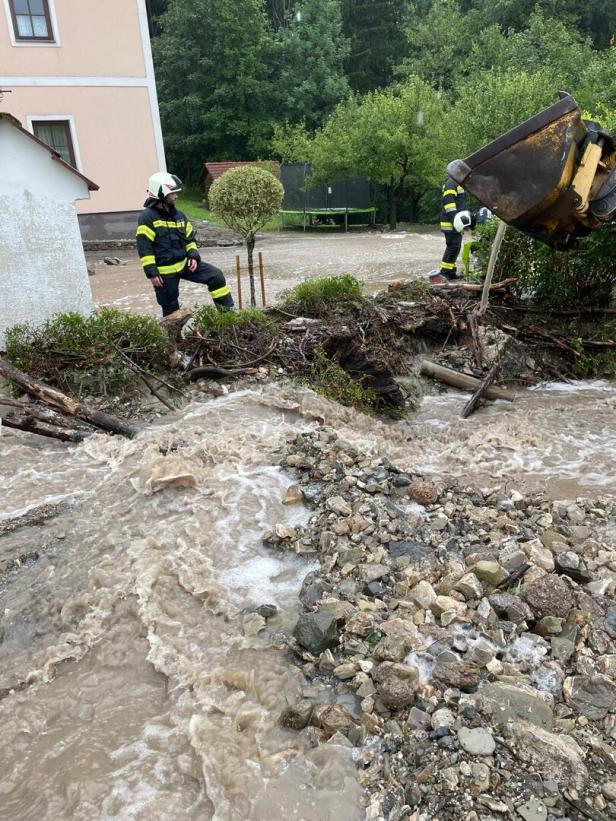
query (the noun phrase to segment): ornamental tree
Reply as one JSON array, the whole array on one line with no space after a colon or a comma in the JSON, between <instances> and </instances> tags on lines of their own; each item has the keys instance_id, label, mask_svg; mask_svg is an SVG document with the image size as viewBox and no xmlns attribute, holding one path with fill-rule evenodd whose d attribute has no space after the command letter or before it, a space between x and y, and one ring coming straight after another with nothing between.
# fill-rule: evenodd
<instances>
[{"instance_id":1,"label":"ornamental tree","mask_svg":"<svg viewBox=\"0 0 616 821\"><path fill-rule=\"evenodd\" d=\"M245 166L228 170L212 184L208 194L208 198L211 211L223 220L226 225L241 234L246 244L250 287L251 306L256 307L253 254L256 234L281 208L284 192L282 184L271 172L257 166Z\"/></svg>"}]
</instances>

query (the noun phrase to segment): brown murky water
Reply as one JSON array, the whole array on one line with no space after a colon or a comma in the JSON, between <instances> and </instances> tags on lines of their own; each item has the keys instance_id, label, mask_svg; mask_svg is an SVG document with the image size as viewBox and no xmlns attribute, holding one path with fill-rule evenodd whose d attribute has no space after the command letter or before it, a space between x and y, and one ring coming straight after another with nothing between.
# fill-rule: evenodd
<instances>
[{"instance_id":1,"label":"brown murky water","mask_svg":"<svg viewBox=\"0 0 616 821\"><path fill-rule=\"evenodd\" d=\"M466 397L454 392L426 398L416 418L388 425L332 404L306 390L270 386L187 407L177 418L146 430L131 442L100 436L70 447L3 430L0 440L1 519L43 502L66 500L67 510L41 527L24 528L0 538L0 563L18 558L0 578L0 719L4 731L0 754L0 819L177 819L350 821L363 817L350 749L331 744L304 750L300 737L277 726L279 711L305 687L287 657L277 648L276 633L292 621L300 581L311 568L308 560L274 554L262 546L259 536L278 522L299 523L310 515L304 508L284 508L280 499L291 480L276 466L275 450L290 432L324 421L369 452L386 454L403 467L437 476L458 476L462 481L546 488L557 498L615 492L616 385L599 382L544 386L522 393L514 404L495 403L465 422L458 418ZM281 610L263 634L252 636L241 610L265 603L276 603ZM311 693L324 700L334 698L325 690Z\"/></svg>"}]
</instances>

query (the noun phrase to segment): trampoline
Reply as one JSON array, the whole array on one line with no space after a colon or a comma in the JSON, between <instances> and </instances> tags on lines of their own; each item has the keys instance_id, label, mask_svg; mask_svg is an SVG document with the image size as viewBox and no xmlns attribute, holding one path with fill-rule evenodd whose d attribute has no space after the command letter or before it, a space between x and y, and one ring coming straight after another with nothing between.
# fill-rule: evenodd
<instances>
[{"instance_id":1,"label":"trampoline","mask_svg":"<svg viewBox=\"0 0 616 821\"><path fill-rule=\"evenodd\" d=\"M360 208L350 208L330 208L295 210L280 210L279 213L281 217L283 228L285 224L285 217L298 217L302 219L303 228L305 231L307 226L312 227L321 220L327 220L329 224L333 223L338 224L344 224L345 229L348 233L349 221L349 217L354 217L360 215L365 215L368 219L355 224L369 224L374 225L376 220L376 207Z\"/></svg>"}]
</instances>

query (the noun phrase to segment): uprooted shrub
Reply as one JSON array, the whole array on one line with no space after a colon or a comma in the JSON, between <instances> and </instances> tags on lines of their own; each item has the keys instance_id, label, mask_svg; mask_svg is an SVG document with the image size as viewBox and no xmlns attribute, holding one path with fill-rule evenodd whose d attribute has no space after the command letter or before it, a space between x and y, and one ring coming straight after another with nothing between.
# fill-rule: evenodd
<instances>
[{"instance_id":1,"label":"uprooted shrub","mask_svg":"<svg viewBox=\"0 0 616 821\"><path fill-rule=\"evenodd\" d=\"M604 307L610 304L616 284L616 225L605 226L579 241L579 249L567 252L558 252L511 227L506 231L501 247L494 274L495 281L511 277L519 277L518 293L532 296L536 302L555 308L576 307ZM491 244L499 221L491 220L478 228L478 247L477 254L483 271L487 270Z\"/></svg>"},{"instance_id":2,"label":"uprooted shrub","mask_svg":"<svg viewBox=\"0 0 616 821\"><path fill-rule=\"evenodd\" d=\"M362 298L360 283L350 275L339 275L308 280L295 286L285 299L284 303L296 312L313 317L326 317L333 308L355 302L359 302Z\"/></svg>"},{"instance_id":3,"label":"uprooted shrub","mask_svg":"<svg viewBox=\"0 0 616 821\"><path fill-rule=\"evenodd\" d=\"M186 340L188 348L194 350L199 345L201 336L205 345L218 362L224 361L236 365L260 356L270 348L277 337L276 324L259 309L250 308L236 312L232 311L220 312L211 306L203 306L193 315L193 336L189 334Z\"/></svg>"},{"instance_id":4,"label":"uprooted shrub","mask_svg":"<svg viewBox=\"0 0 616 821\"><path fill-rule=\"evenodd\" d=\"M60 314L38 327L26 324L15 325L6 332L6 359L19 369L79 399L89 396L102 396L119 400L128 399L140 390L140 378L128 365L126 357L141 368L153 373L163 372L167 365L168 336L154 318L127 313L111 308L104 308L87 318L72 312Z\"/></svg>"},{"instance_id":5,"label":"uprooted shrub","mask_svg":"<svg viewBox=\"0 0 616 821\"><path fill-rule=\"evenodd\" d=\"M353 407L366 412L373 412L378 397L374 391L365 387L342 368L340 364L328 357L322 348L318 348L311 363L307 375L299 380L299 384L306 385L324 396L343 405Z\"/></svg>"}]
</instances>

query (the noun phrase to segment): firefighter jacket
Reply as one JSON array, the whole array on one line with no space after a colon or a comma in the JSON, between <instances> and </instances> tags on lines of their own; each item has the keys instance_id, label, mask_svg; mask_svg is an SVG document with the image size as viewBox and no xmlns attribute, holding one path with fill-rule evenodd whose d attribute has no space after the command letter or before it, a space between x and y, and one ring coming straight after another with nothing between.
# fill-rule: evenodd
<instances>
[{"instance_id":1,"label":"firefighter jacket","mask_svg":"<svg viewBox=\"0 0 616 821\"><path fill-rule=\"evenodd\" d=\"M182 211L176 209L164 210L156 207L157 200L150 198L145 203L145 210L140 214L136 232L138 252L145 274L149 278L179 273L184 270L188 257L200 261L200 256L197 250L196 237L193 226Z\"/></svg>"},{"instance_id":2,"label":"firefighter jacket","mask_svg":"<svg viewBox=\"0 0 616 821\"><path fill-rule=\"evenodd\" d=\"M462 187L457 184L453 179L448 178L442 188L441 203L440 226L441 230L446 232L454 230L453 225L454 218L459 211L468 210L469 205L468 196Z\"/></svg>"}]
</instances>

